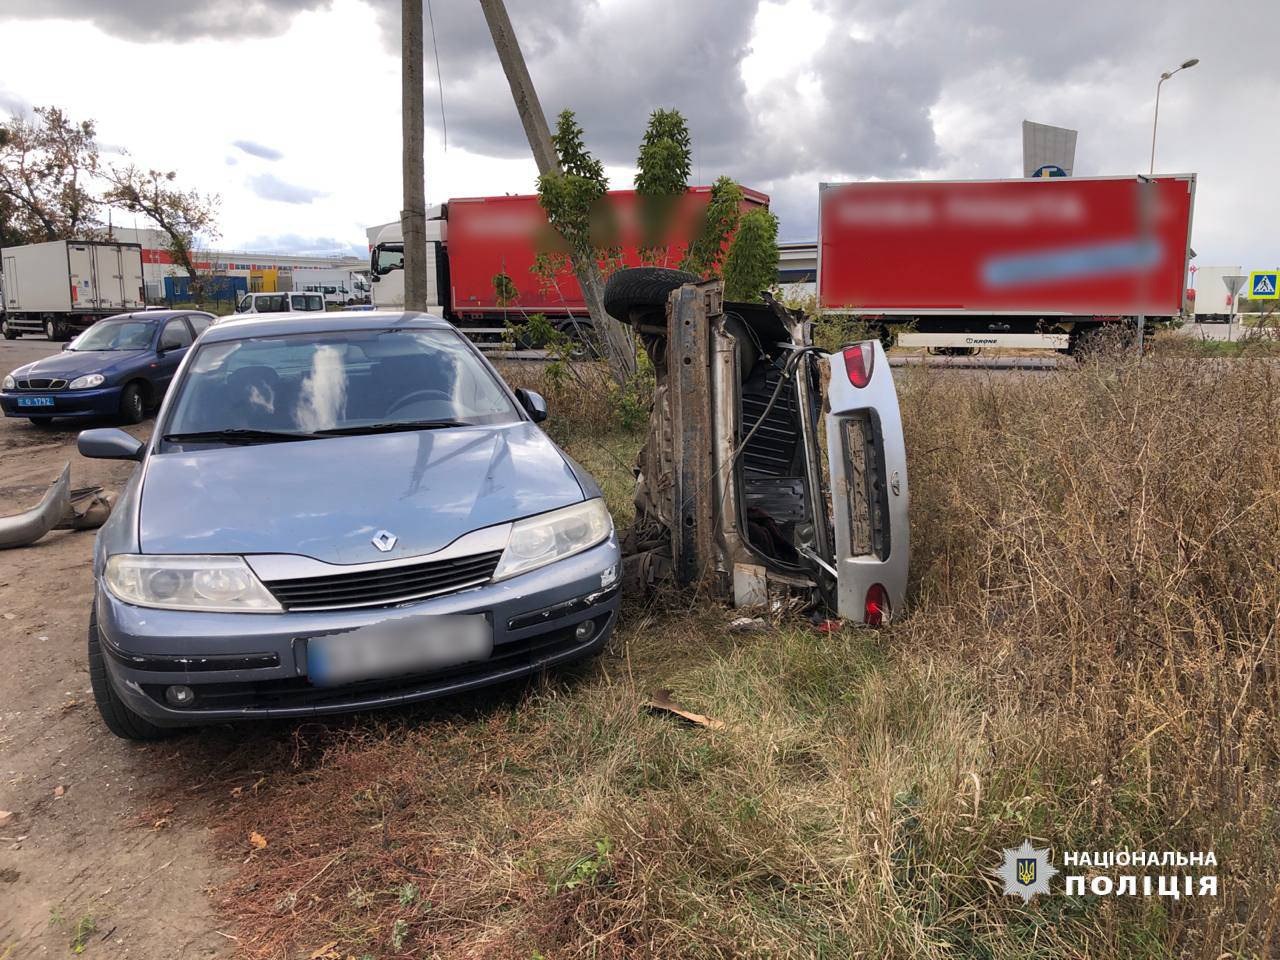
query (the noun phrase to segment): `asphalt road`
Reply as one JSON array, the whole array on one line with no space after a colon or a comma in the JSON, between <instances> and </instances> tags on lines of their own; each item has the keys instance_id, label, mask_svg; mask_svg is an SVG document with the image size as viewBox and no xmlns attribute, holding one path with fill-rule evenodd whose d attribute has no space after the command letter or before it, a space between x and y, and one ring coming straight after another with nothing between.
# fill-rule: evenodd
<instances>
[{"instance_id":1,"label":"asphalt road","mask_svg":"<svg viewBox=\"0 0 1280 960\"><path fill-rule=\"evenodd\" d=\"M213 957L227 952L229 942L215 931L216 922L205 890L217 882L221 868L211 861L199 805L181 797L170 803L164 790L174 744L134 745L118 740L103 728L93 703L85 659L85 637L92 592L92 532L55 531L29 547L0 552L0 763L0 959L68 956L77 924L94 927L83 951L90 956L144 958ZM73 486L101 484L109 494L119 490L133 468L127 463L85 460L75 450L76 427L35 427L23 419L0 418L0 516L32 507L69 461ZM61 344L25 338L0 342L0 376L25 362L59 351ZM150 434L150 420L128 430L141 438Z\"/></svg>"}]
</instances>

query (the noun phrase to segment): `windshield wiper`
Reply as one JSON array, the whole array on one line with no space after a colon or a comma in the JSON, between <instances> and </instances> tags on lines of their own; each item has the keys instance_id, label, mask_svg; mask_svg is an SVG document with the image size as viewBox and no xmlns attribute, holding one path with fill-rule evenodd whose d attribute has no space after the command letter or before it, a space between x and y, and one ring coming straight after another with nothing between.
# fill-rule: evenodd
<instances>
[{"instance_id":1,"label":"windshield wiper","mask_svg":"<svg viewBox=\"0 0 1280 960\"><path fill-rule=\"evenodd\" d=\"M316 434L322 436L337 436L400 432L468 426L465 422L452 419L432 419L428 420L381 422L318 430Z\"/></svg>"},{"instance_id":2,"label":"windshield wiper","mask_svg":"<svg viewBox=\"0 0 1280 960\"><path fill-rule=\"evenodd\" d=\"M167 434L163 436L164 441L181 443L192 442L216 442L248 444L295 441L317 439L319 435L314 433L293 432L235 428L219 430Z\"/></svg>"}]
</instances>

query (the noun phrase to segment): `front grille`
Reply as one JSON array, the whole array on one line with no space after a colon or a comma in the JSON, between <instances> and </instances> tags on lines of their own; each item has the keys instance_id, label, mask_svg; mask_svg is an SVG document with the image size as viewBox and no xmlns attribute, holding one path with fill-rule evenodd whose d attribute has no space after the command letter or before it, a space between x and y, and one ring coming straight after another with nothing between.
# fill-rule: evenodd
<instances>
[{"instance_id":1,"label":"front grille","mask_svg":"<svg viewBox=\"0 0 1280 960\"><path fill-rule=\"evenodd\" d=\"M502 554L502 550L448 559L356 572L295 579L267 581L266 586L286 610L302 611L387 606L440 595L483 584L490 581Z\"/></svg>"},{"instance_id":2,"label":"front grille","mask_svg":"<svg viewBox=\"0 0 1280 960\"><path fill-rule=\"evenodd\" d=\"M16 380L17 390L60 390L66 388L68 381L64 378L29 378Z\"/></svg>"}]
</instances>

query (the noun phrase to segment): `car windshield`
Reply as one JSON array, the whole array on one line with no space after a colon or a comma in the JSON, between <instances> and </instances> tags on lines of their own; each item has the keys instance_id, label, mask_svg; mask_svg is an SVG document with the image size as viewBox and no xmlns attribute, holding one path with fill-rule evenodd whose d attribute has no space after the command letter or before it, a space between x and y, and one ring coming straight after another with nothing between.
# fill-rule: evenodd
<instances>
[{"instance_id":1,"label":"car windshield","mask_svg":"<svg viewBox=\"0 0 1280 960\"><path fill-rule=\"evenodd\" d=\"M222 433L228 436L208 438L210 442L264 442L293 435L375 432L514 422L522 419L497 379L454 330L404 328L286 335L207 343L200 347L180 383L174 411L163 431L166 438L200 442L196 435Z\"/></svg>"},{"instance_id":2,"label":"car windshield","mask_svg":"<svg viewBox=\"0 0 1280 960\"><path fill-rule=\"evenodd\" d=\"M154 332L154 324L148 321L120 320L104 320L97 323L78 337L67 349L77 351L130 351L147 349L150 345Z\"/></svg>"}]
</instances>

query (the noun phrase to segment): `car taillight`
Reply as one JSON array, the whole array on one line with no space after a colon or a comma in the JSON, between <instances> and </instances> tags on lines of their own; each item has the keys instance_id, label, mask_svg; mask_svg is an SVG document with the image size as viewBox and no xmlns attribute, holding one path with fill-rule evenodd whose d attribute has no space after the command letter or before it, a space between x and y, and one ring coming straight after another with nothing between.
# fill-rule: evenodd
<instances>
[{"instance_id":1,"label":"car taillight","mask_svg":"<svg viewBox=\"0 0 1280 960\"><path fill-rule=\"evenodd\" d=\"M869 341L844 348L843 355L849 380L855 388L865 388L871 380L874 360L874 345Z\"/></svg>"},{"instance_id":2,"label":"car taillight","mask_svg":"<svg viewBox=\"0 0 1280 960\"><path fill-rule=\"evenodd\" d=\"M890 616L890 605L887 590L879 583L872 585L867 592L864 604L864 623L870 626L880 627Z\"/></svg>"}]
</instances>

